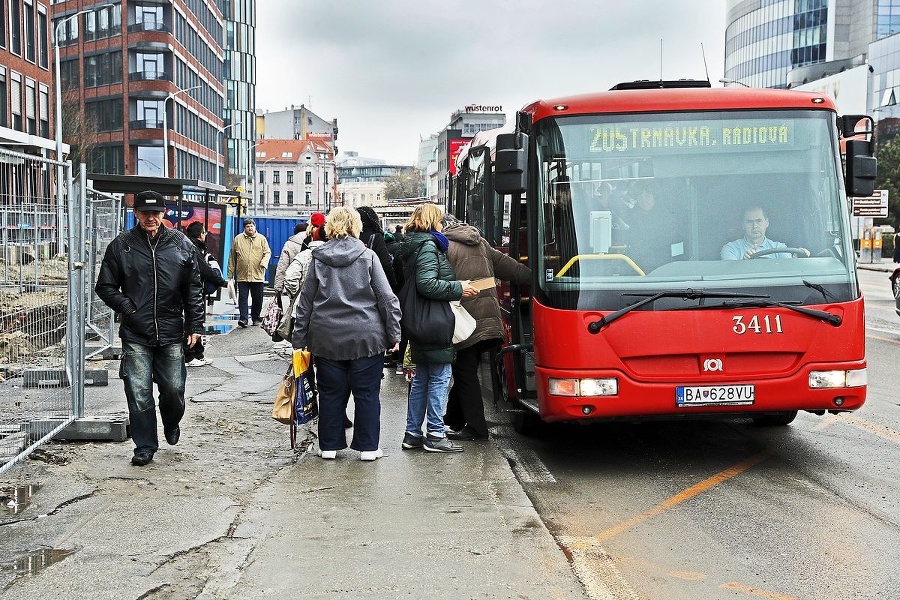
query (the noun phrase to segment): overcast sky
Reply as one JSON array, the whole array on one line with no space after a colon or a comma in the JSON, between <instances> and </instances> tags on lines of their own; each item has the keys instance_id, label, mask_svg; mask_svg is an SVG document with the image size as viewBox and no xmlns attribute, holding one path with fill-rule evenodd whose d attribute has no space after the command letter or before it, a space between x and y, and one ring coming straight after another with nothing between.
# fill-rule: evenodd
<instances>
[{"instance_id":1,"label":"overcast sky","mask_svg":"<svg viewBox=\"0 0 900 600\"><path fill-rule=\"evenodd\" d=\"M338 119L340 151L355 151L364 157L384 159L393 164L414 164L419 140L447 126L451 113L469 104L500 105L510 120L517 110L534 100L607 89L621 81L649 79L707 78L716 86L723 73L725 13L725 0L451 0L258 0L257 5L257 109L275 111L305 104L322 119Z\"/></svg>"}]
</instances>

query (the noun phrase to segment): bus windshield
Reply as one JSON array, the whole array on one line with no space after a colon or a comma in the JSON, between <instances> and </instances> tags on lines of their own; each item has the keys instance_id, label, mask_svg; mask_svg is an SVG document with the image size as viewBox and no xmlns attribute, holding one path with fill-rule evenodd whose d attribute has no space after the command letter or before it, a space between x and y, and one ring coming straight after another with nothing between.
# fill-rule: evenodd
<instances>
[{"instance_id":1,"label":"bus windshield","mask_svg":"<svg viewBox=\"0 0 900 600\"><path fill-rule=\"evenodd\" d=\"M618 310L650 295L670 291L640 310L662 310L714 305L725 302L712 292L730 291L797 305L848 301L859 297L834 116L829 111L761 110L576 116L541 120L534 125L538 166L530 219L534 225L530 251L538 298L551 307L587 310ZM710 293L678 296L679 289Z\"/></svg>"}]
</instances>

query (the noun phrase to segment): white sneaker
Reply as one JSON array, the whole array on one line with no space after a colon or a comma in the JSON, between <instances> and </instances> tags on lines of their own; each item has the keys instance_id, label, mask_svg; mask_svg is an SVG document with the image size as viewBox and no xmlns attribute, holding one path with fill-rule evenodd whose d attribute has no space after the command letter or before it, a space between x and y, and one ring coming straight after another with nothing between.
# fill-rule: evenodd
<instances>
[{"instance_id":1,"label":"white sneaker","mask_svg":"<svg viewBox=\"0 0 900 600\"><path fill-rule=\"evenodd\" d=\"M322 459L331 460L336 458L336 450L319 450L319 455Z\"/></svg>"},{"instance_id":2,"label":"white sneaker","mask_svg":"<svg viewBox=\"0 0 900 600\"><path fill-rule=\"evenodd\" d=\"M360 451L360 461L373 461L384 456L383 450L379 448L373 451Z\"/></svg>"},{"instance_id":3,"label":"white sneaker","mask_svg":"<svg viewBox=\"0 0 900 600\"><path fill-rule=\"evenodd\" d=\"M186 364L187 367L199 367L207 365L212 364L212 360L208 359L202 359L196 358Z\"/></svg>"}]
</instances>

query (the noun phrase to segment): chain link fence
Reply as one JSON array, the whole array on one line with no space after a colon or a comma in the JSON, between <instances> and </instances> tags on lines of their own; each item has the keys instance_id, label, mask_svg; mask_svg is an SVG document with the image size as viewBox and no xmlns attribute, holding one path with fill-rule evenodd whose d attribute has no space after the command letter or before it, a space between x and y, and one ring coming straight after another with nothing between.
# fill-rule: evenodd
<instances>
[{"instance_id":1,"label":"chain link fence","mask_svg":"<svg viewBox=\"0 0 900 600\"><path fill-rule=\"evenodd\" d=\"M118 233L122 207L118 199L87 190L83 167L77 182L57 188L57 182L72 182L71 165L0 148L0 369L0 474L8 469L84 414L85 359L110 347L113 339L113 313L93 294L93 286L105 246Z\"/></svg>"}]
</instances>

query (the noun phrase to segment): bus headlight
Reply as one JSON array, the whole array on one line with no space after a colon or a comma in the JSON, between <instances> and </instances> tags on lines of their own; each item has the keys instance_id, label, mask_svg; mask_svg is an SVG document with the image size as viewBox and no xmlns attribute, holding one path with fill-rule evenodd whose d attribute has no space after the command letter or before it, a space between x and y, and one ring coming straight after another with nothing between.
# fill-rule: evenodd
<instances>
[{"instance_id":1,"label":"bus headlight","mask_svg":"<svg viewBox=\"0 0 900 600\"><path fill-rule=\"evenodd\" d=\"M618 384L617 379L613 378L589 379L572 379L550 378L548 387L550 395L569 396L609 396L618 394Z\"/></svg>"},{"instance_id":2,"label":"bus headlight","mask_svg":"<svg viewBox=\"0 0 900 600\"><path fill-rule=\"evenodd\" d=\"M809 387L814 389L833 388L859 387L867 385L867 369L859 369L846 371L842 370L828 371L812 371L809 375Z\"/></svg>"}]
</instances>

